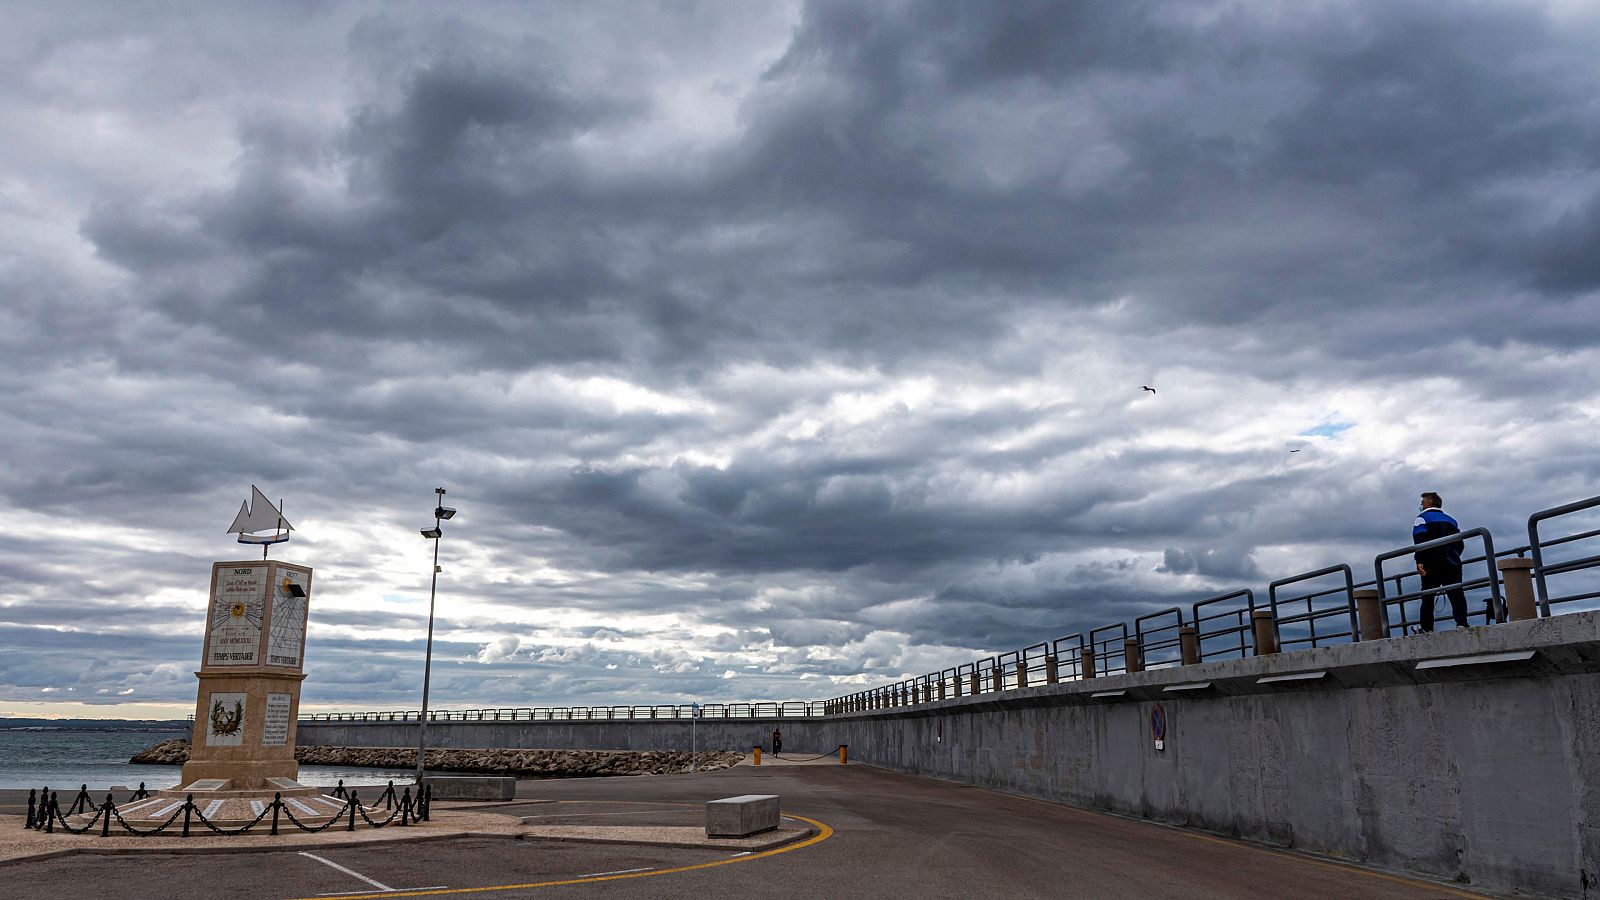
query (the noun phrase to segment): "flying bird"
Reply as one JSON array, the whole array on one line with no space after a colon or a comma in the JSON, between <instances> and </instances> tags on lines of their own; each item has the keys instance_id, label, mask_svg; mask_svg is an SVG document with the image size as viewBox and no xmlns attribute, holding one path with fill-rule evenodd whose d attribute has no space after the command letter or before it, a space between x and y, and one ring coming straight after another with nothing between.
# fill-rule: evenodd
<instances>
[{"instance_id":1,"label":"flying bird","mask_svg":"<svg viewBox=\"0 0 1600 900\"><path fill-rule=\"evenodd\" d=\"M1301 452L1301 448L1296 448L1298 449L1293 449L1289 450L1290 453L1294 453Z\"/></svg>"},{"instance_id":2,"label":"flying bird","mask_svg":"<svg viewBox=\"0 0 1600 900\"><path fill-rule=\"evenodd\" d=\"M1143 385L1141 390L1150 392L1155 395L1156 391L1154 388L1147 385Z\"/></svg>"}]
</instances>

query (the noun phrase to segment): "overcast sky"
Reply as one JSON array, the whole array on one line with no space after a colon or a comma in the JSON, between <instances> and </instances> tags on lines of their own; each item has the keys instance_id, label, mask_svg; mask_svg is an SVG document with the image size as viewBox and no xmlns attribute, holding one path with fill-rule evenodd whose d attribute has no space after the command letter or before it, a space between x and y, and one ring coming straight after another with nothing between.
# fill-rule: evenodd
<instances>
[{"instance_id":1,"label":"overcast sky","mask_svg":"<svg viewBox=\"0 0 1600 900\"><path fill-rule=\"evenodd\" d=\"M223 533L253 483L285 503L297 535L273 556L315 567L304 709L414 709L420 692L434 486L460 510L443 538L432 704L443 708L823 698L1340 561L1369 573L1373 555L1407 542L1418 491L1437 489L1464 526L1489 525L1509 545L1532 510L1600 493L1600 8L1568 2L931 3L7 3L0 56L0 714L181 715L192 710L210 562L255 556Z\"/></svg>"}]
</instances>

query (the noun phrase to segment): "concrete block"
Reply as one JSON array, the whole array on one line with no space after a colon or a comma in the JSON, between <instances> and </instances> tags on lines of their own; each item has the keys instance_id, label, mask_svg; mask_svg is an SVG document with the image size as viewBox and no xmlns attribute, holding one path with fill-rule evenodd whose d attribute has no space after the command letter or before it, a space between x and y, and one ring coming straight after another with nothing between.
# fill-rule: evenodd
<instances>
[{"instance_id":1,"label":"concrete block","mask_svg":"<svg viewBox=\"0 0 1600 900\"><path fill-rule=\"evenodd\" d=\"M478 800L499 801L512 800L515 794L516 778L512 776L425 774L423 780L432 790L432 798L436 800Z\"/></svg>"},{"instance_id":2,"label":"concrete block","mask_svg":"<svg viewBox=\"0 0 1600 900\"><path fill-rule=\"evenodd\" d=\"M779 797L775 795L743 795L711 801L706 804L706 833L708 837L742 837L777 828L779 823Z\"/></svg>"}]
</instances>

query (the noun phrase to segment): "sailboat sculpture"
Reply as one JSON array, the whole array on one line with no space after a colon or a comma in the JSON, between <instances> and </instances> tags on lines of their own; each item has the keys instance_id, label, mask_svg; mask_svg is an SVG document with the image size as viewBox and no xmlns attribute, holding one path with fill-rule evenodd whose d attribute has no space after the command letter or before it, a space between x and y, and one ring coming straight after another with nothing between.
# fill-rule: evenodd
<instances>
[{"instance_id":1,"label":"sailboat sculpture","mask_svg":"<svg viewBox=\"0 0 1600 900\"><path fill-rule=\"evenodd\" d=\"M292 526L283 516L280 508L274 505L256 486L252 484L250 501L243 503L232 525L227 529L227 533L237 533L239 543L263 545L263 559L268 545L289 541Z\"/></svg>"}]
</instances>

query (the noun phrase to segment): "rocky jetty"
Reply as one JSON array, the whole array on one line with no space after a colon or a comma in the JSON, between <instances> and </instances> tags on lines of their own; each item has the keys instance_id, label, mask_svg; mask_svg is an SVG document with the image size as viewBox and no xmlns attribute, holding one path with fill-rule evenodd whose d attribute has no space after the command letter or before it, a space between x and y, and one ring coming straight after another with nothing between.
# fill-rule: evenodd
<instances>
[{"instance_id":1,"label":"rocky jetty","mask_svg":"<svg viewBox=\"0 0 1600 900\"><path fill-rule=\"evenodd\" d=\"M661 774L686 771L692 757L688 751L627 751L516 749L428 749L427 758L428 770L516 776L530 778L599 777ZM415 768L416 750L401 748L349 748L326 746L296 747L295 758L301 764L398 769ZM164 740L130 758L131 763L180 765L188 761L189 743L184 739ZM701 770L727 769L743 760L745 754L735 751L702 751L697 755Z\"/></svg>"}]
</instances>

